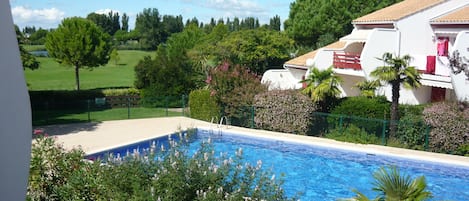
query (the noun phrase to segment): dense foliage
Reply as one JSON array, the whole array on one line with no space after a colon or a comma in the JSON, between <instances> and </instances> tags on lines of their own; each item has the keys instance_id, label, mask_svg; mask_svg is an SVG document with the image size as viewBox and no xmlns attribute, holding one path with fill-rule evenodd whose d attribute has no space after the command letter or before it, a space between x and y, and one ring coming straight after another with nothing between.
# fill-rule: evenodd
<instances>
[{"instance_id":1,"label":"dense foliage","mask_svg":"<svg viewBox=\"0 0 469 201\"><path fill-rule=\"evenodd\" d=\"M212 96L210 90L204 89L200 89L198 90L194 90L189 94L189 98L190 116L192 118L208 121L211 121L213 117L214 118L219 118L220 116L220 110L221 110L214 96Z\"/></svg>"},{"instance_id":2,"label":"dense foliage","mask_svg":"<svg viewBox=\"0 0 469 201\"><path fill-rule=\"evenodd\" d=\"M253 110L252 106L254 103L254 95L267 91L267 86L261 83L260 79L257 75L246 68L238 65L233 65L227 62L226 62L210 70L209 76L206 81L212 93L215 97L219 105L222 107L223 115L228 117L233 125L248 127L253 126Z\"/></svg>"},{"instance_id":3,"label":"dense foliage","mask_svg":"<svg viewBox=\"0 0 469 201\"><path fill-rule=\"evenodd\" d=\"M334 105L338 97L341 93L339 86L342 81L340 77L334 74L332 67L324 70L320 70L315 67L310 69L309 75L307 75L306 79L302 81L307 86L301 91L305 94L311 97L312 101L319 106L319 111L324 112L329 112Z\"/></svg>"},{"instance_id":4,"label":"dense foliage","mask_svg":"<svg viewBox=\"0 0 469 201\"><path fill-rule=\"evenodd\" d=\"M45 45L50 56L57 59L61 63L75 67L76 90L80 90L79 73L79 69L83 67L91 68L106 64L108 62L111 49L110 39L109 35L105 33L92 22L82 18L75 17L64 19L57 29L47 35L47 39Z\"/></svg>"},{"instance_id":5,"label":"dense foliage","mask_svg":"<svg viewBox=\"0 0 469 201\"><path fill-rule=\"evenodd\" d=\"M186 140L177 141L171 140L169 148L152 147L148 152L135 153L125 157L111 157L104 161L90 161L84 160L84 153L79 150L66 151L61 147L54 144L54 138L38 136L33 144L27 196L28 200L171 200L189 201L198 200L288 200L281 186L283 182L279 179L275 179L272 172L263 168L261 160L254 164L245 163L241 148L237 151L235 156L230 157L225 153L215 153L210 141L204 142L195 153L189 153L186 139L181 133L181 138Z\"/></svg>"},{"instance_id":6,"label":"dense foliage","mask_svg":"<svg viewBox=\"0 0 469 201\"><path fill-rule=\"evenodd\" d=\"M370 0L363 1L347 0L296 0L290 4L290 10L288 19L285 22L285 30L291 38L295 40L297 44L313 47L321 47L330 43L351 32L353 28L351 21L358 17L400 1L402 0L384 0L380 1Z\"/></svg>"},{"instance_id":7,"label":"dense foliage","mask_svg":"<svg viewBox=\"0 0 469 201\"><path fill-rule=\"evenodd\" d=\"M432 126L429 139L429 148L431 151L447 153L454 153L465 146L469 145L469 108L463 107L460 109L456 103L441 102L435 103L425 108L423 112L423 117L426 123Z\"/></svg>"},{"instance_id":8,"label":"dense foliage","mask_svg":"<svg viewBox=\"0 0 469 201\"><path fill-rule=\"evenodd\" d=\"M366 144L378 144L380 143L379 139L375 134L371 134L366 131L365 129L357 127L356 125L352 124L345 127L338 127L328 132L325 136L327 138L334 139L340 141L355 143Z\"/></svg>"},{"instance_id":9,"label":"dense foliage","mask_svg":"<svg viewBox=\"0 0 469 201\"><path fill-rule=\"evenodd\" d=\"M151 104L152 97L179 96L182 94L189 94L190 91L198 87L199 85L196 79L196 73L192 67L187 54L188 50L194 46L203 34L197 27L191 26L180 33L174 34L168 39L165 45L159 45L155 58L147 57L140 61L138 65L135 67L136 77L135 84L136 88L142 89L143 100L148 99L147 103Z\"/></svg>"},{"instance_id":10,"label":"dense foliage","mask_svg":"<svg viewBox=\"0 0 469 201\"><path fill-rule=\"evenodd\" d=\"M312 114L315 110L315 106L308 97L295 90L275 90L256 95L254 103L255 109L255 119L256 127L267 130L305 135L310 132L313 120L313 116Z\"/></svg>"}]
</instances>

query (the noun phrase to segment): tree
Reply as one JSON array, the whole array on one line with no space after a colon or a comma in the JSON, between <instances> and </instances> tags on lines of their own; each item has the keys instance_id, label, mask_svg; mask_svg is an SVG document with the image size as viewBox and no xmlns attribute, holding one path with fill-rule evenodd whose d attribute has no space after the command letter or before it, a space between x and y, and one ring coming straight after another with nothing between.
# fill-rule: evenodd
<instances>
[{"instance_id":1,"label":"tree","mask_svg":"<svg viewBox=\"0 0 469 201\"><path fill-rule=\"evenodd\" d=\"M210 55L215 55L219 61L228 60L234 63L246 66L250 68L250 70L258 74L263 74L268 68L280 68L283 63L290 58L289 55L289 50L292 48L294 41L289 38L285 33L281 32L264 29L250 29L248 30L242 30L230 33L227 37L224 37L221 41L217 43Z\"/></svg>"},{"instance_id":2,"label":"tree","mask_svg":"<svg viewBox=\"0 0 469 201\"><path fill-rule=\"evenodd\" d=\"M36 57L27 51L26 51L22 45L24 41L24 37L20 30L19 31L19 27L15 25L15 29L19 46L20 53L23 69L28 68L32 70L39 68L39 63L36 59Z\"/></svg>"},{"instance_id":3,"label":"tree","mask_svg":"<svg viewBox=\"0 0 469 201\"><path fill-rule=\"evenodd\" d=\"M400 88L401 84L406 88L410 89L417 88L421 86L420 79L420 74L415 67L408 65L412 58L408 54L401 57L392 55L391 53L384 53L381 59L386 65L378 67L369 74L382 82L391 85L392 89L391 117L390 128L390 137L396 137L398 123L399 117L399 106Z\"/></svg>"},{"instance_id":4,"label":"tree","mask_svg":"<svg viewBox=\"0 0 469 201\"><path fill-rule=\"evenodd\" d=\"M145 49L150 50L154 50L163 40L163 33L164 31L162 26L161 17L157 9L155 8L151 9L147 8L149 9L144 9L142 13L137 14L135 25L135 30L140 36L140 40L141 46Z\"/></svg>"},{"instance_id":5,"label":"tree","mask_svg":"<svg viewBox=\"0 0 469 201\"><path fill-rule=\"evenodd\" d=\"M310 46L314 46L322 35L329 34L329 36L322 38L321 44L328 44L346 34L350 33L353 28L351 21L356 18L402 0L383 0L379 1L373 0L363 0L359 1L353 0L296 0L290 4L290 11L288 19L284 23L285 30L291 38L293 38L298 45Z\"/></svg>"},{"instance_id":6,"label":"tree","mask_svg":"<svg viewBox=\"0 0 469 201\"><path fill-rule=\"evenodd\" d=\"M120 57L116 48L113 48L110 54L110 60L114 61L114 65L115 63L116 67L120 59Z\"/></svg>"},{"instance_id":7,"label":"tree","mask_svg":"<svg viewBox=\"0 0 469 201\"><path fill-rule=\"evenodd\" d=\"M93 13L88 14L87 19L92 21L97 25L103 29L103 31L107 33L112 36L116 31L120 30L119 15L118 13L115 13L111 11L106 15L107 14L98 14L93 12Z\"/></svg>"},{"instance_id":8,"label":"tree","mask_svg":"<svg viewBox=\"0 0 469 201\"><path fill-rule=\"evenodd\" d=\"M307 84L306 88L304 88L302 92L310 96L314 103L318 103L323 102L331 98L335 98L341 94L341 92L338 87L340 85L341 81L340 77L334 74L332 67L322 71L315 67L312 67L310 73L306 79L301 82Z\"/></svg>"},{"instance_id":9,"label":"tree","mask_svg":"<svg viewBox=\"0 0 469 201\"><path fill-rule=\"evenodd\" d=\"M129 18L125 12L122 16L121 21L121 30L126 31L124 32L128 32L129 28Z\"/></svg>"},{"instance_id":10,"label":"tree","mask_svg":"<svg viewBox=\"0 0 469 201\"><path fill-rule=\"evenodd\" d=\"M427 200L432 197L432 193L427 190L427 186L426 181L424 176L418 177L412 180L410 176L406 175L402 175L399 170L395 166L390 168L381 168L373 174L375 181L373 190L379 193L377 197L373 200L380 201L422 201ZM370 199L363 194L356 190L353 191L358 195L350 200L359 201L369 201Z\"/></svg>"},{"instance_id":11,"label":"tree","mask_svg":"<svg viewBox=\"0 0 469 201\"><path fill-rule=\"evenodd\" d=\"M89 20L77 17L73 17L64 19L57 29L48 34L45 46L50 56L56 58L58 62L73 66L75 70L76 86L76 90L80 90L79 71L80 68L85 67L91 68L106 64L109 59L109 53L111 48L109 35L103 32L99 27Z\"/></svg>"},{"instance_id":12,"label":"tree","mask_svg":"<svg viewBox=\"0 0 469 201\"><path fill-rule=\"evenodd\" d=\"M281 29L281 21L280 16L276 15L274 17L270 19L270 22L269 27L271 30L280 31Z\"/></svg>"},{"instance_id":13,"label":"tree","mask_svg":"<svg viewBox=\"0 0 469 201\"><path fill-rule=\"evenodd\" d=\"M369 80L366 80L359 82L354 86L360 90L360 94L361 96L370 97L374 97L375 95L375 90L379 87L381 87L381 84L379 80L367 81Z\"/></svg>"}]
</instances>

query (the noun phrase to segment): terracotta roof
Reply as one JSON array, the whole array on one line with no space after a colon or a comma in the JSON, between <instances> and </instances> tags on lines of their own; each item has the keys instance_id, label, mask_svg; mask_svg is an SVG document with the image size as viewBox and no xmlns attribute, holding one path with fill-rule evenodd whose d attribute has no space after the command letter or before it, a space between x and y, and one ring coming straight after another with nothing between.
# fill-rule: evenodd
<instances>
[{"instance_id":1,"label":"terracotta roof","mask_svg":"<svg viewBox=\"0 0 469 201\"><path fill-rule=\"evenodd\" d=\"M469 5L466 5L466 6L448 13L444 15L440 16L436 18L431 21L433 23L469 23Z\"/></svg>"},{"instance_id":2,"label":"terracotta roof","mask_svg":"<svg viewBox=\"0 0 469 201\"><path fill-rule=\"evenodd\" d=\"M303 67L306 68L306 60L311 58L312 59L314 58L317 53L319 49L315 49L317 50L312 51L298 57L292 59L286 62L285 65L291 65L299 67ZM337 41L324 47L322 48L331 49L340 49L346 46L346 42L341 41Z\"/></svg>"},{"instance_id":3,"label":"terracotta roof","mask_svg":"<svg viewBox=\"0 0 469 201\"><path fill-rule=\"evenodd\" d=\"M355 19L352 23L356 24L365 23L387 23L394 22L403 18L409 16L446 1L447 0L405 0L403 1L384 8L376 11L367 15Z\"/></svg>"}]
</instances>

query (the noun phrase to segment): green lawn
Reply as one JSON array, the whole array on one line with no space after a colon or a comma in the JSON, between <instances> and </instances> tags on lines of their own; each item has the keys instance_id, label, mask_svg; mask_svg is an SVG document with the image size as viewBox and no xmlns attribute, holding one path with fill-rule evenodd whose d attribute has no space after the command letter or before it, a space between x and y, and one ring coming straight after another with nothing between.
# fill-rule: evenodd
<instances>
[{"instance_id":1,"label":"green lawn","mask_svg":"<svg viewBox=\"0 0 469 201\"><path fill-rule=\"evenodd\" d=\"M80 69L80 85L81 89L113 88L124 87L129 87L133 86L135 77L134 72L134 68L138 62L146 56L153 56L153 52L138 51L132 50L123 50L118 51L120 59L117 65L111 60L107 65L95 68L91 70L85 69ZM40 68L34 71L27 69L25 71L25 77L29 87L29 90L75 90L75 79L73 67L59 64L52 58L38 57L38 61L40 62Z\"/></svg>"}]
</instances>

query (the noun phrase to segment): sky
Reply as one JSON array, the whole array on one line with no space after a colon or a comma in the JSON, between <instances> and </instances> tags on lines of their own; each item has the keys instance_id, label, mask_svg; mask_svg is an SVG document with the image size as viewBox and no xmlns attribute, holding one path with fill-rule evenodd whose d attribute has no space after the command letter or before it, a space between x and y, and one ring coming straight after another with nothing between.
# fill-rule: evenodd
<instances>
[{"instance_id":1,"label":"sky","mask_svg":"<svg viewBox=\"0 0 469 201\"><path fill-rule=\"evenodd\" d=\"M220 18L228 18L233 19L235 16L239 18L252 17L258 18L261 24L265 24L269 23L269 19L276 15L280 16L282 22L288 18L290 3L295 0L9 0L12 12L14 23L22 29L26 26L33 26L47 29L52 28L56 28L63 18L78 16L85 17L91 12L102 13L109 13L110 10L119 12L121 17L124 12L130 17L129 22L130 29L134 28L135 17L138 13L142 12L144 8L157 8L161 15L182 15L184 22L188 19L195 17L201 22L208 23L212 17L217 20Z\"/></svg>"}]
</instances>

